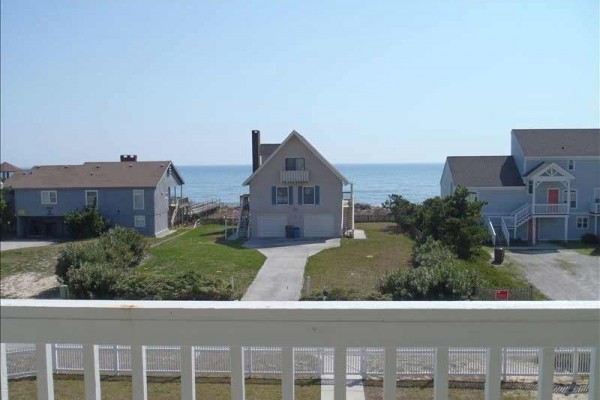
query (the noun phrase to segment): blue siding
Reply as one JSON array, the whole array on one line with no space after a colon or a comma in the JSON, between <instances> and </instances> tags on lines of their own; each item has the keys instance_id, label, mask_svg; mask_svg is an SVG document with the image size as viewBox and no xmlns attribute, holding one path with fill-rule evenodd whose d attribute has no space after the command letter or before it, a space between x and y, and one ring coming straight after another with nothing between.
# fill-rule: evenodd
<instances>
[{"instance_id":1,"label":"blue siding","mask_svg":"<svg viewBox=\"0 0 600 400\"><path fill-rule=\"evenodd\" d=\"M525 188L514 189L497 189L492 188L488 189L476 189L479 200L487 202L482 211L485 216L507 216L517 209L522 206L528 201L528 196Z\"/></svg>"},{"instance_id":2,"label":"blue siding","mask_svg":"<svg viewBox=\"0 0 600 400\"><path fill-rule=\"evenodd\" d=\"M511 134L511 153L519 170L522 176L528 171L524 167L524 156L520 146L514 134Z\"/></svg>"}]
</instances>

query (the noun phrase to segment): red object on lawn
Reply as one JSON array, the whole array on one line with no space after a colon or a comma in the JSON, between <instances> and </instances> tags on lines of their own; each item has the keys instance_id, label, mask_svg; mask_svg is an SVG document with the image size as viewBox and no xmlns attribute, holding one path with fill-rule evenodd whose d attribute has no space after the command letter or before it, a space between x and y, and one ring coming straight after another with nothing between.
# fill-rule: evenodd
<instances>
[{"instance_id":1,"label":"red object on lawn","mask_svg":"<svg viewBox=\"0 0 600 400\"><path fill-rule=\"evenodd\" d=\"M509 296L509 291L504 289L505 290L497 290L495 294L495 300L508 300Z\"/></svg>"}]
</instances>

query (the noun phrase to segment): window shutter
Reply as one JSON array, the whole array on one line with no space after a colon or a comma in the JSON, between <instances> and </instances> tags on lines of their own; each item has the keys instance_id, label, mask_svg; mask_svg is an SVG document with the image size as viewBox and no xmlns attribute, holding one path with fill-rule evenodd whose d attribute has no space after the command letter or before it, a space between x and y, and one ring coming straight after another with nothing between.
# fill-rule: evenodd
<instances>
[{"instance_id":1,"label":"window shutter","mask_svg":"<svg viewBox=\"0 0 600 400\"><path fill-rule=\"evenodd\" d=\"M315 186L315 205L319 205L320 203L320 186Z\"/></svg>"},{"instance_id":2,"label":"window shutter","mask_svg":"<svg viewBox=\"0 0 600 400\"><path fill-rule=\"evenodd\" d=\"M303 203L303 188L304 187L300 186L298 188L298 205L302 205Z\"/></svg>"},{"instance_id":3,"label":"window shutter","mask_svg":"<svg viewBox=\"0 0 600 400\"><path fill-rule=\"evenodd\" d=\"M288 190L289 200L289 205L293 205L294 204L293 197L293 186L289 186Z\"/></svg>"},{"instance_id":4,"label":"window shutter","mask_svg":"<svg viewBox=\"0 0 600 400\"><path fill-rule=\"evenodd\" d=\"M276 186L272 186L271 190L272 198L272 205L276 205L277 196L276 191Z\"/></svg>"}]
</instances>

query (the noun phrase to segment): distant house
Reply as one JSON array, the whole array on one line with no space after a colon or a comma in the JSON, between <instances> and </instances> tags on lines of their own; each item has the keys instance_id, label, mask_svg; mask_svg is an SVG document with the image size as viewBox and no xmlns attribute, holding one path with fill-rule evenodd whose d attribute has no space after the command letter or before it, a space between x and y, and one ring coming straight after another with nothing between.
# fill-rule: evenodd
<instances>
[{"instance_id":1,"label":"distant house","mask_svg":"<svg viewBox=\"0 0 600 400\"><path fill-rule=\"evenodd\" d=\"M7 179L12 175L17 172L21 172L21 169L7 162L2 162L0 165L0 179L3 180Z\"/></svg>"},{"instance_id":2,"label":"distant house","mask_svg":"<svg viewBox=\"0 0 600 400\"><path fill-rule=\"evenodd\" d=\"M252 131L252 151L253 173L242 185L249 185L249 195L243 196L240 236L263 237L286 237L286 227L294 227L301 237L339 237L345 234L351 235L353 230L353 202L351 192L344 194L344 186L350 182L334 167L298 132L292 131L281 144L260 144L260 131ZM245 214L247 223L242 222Z\"/></svg>"},{"instance_id":3,"label":"distant house","mask_svg":"<svg viewBox=\"0 0 600 400\"><path fill-rule=\"evenodd\" d=\"M516 129L511 131L511 156L447 157L440 184L442 196L450 195L459 186L467 187L473 196L488 203L483 210L487 226L501 242L517 239L527 240L532 243L545 240L576 240L586 233L598 233L598 219L600 215L600 129Z\"/></svg>"},{"instance_id":4,"label":"distant house","mask_svg":"<svg viewBox=\"0 0 600 400\"><path fill-rule=\"evenodd\" d=\"M183 187L184 181L171 161L158 161L138 162L136 156L121 156L121 162L87 162L81 165L61 165L37 166L28 171L16 173L5 182L5 186L10 186L13 191L14 206L17 218L17 236L22 237L48 236L57 237L65 235L64 217L65 213L95 205L103 216L112 224L134 228L144 235L155 236L169 230L169 220L170 206L177 197L177 186Z\"/></svg>"}]
</instances>

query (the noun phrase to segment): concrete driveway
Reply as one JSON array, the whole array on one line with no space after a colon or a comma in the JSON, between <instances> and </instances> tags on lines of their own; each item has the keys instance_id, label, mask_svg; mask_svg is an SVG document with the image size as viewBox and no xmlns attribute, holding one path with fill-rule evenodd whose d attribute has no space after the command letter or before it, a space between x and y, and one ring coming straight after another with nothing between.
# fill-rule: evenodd
<instances>
[{"instance_id":1,"label":"concrete driveway","mask_svg":"<svg viewBox=\"0 0 600 400\"><path fill-rule=\"evenodd\" d=\"M309 257L323 250L340 246L340 238L324 240L298 239L250 239L243 246L256 249L268 258L243 297L242 301L298 301L301 295L304 270Z\"/></svg>"},{"instance_id":2,"label":"concrete driveway","mask_svg":"<svg viewBox=\"0 0 600 400\"><path fill-rule=\"evenodd\" d=\"M600 300L600 257L583 255L573 250L557 249L523 250L512 249L507 254L508 258L520 265L528 281L541 291L548 298L554 300Z\"/></svg>"},{"instance_id":3,"label":"concrete driveway","mask_svg":"<svg viewBox=\"0 0 600 400\"><path fill-rule=\"evenodd\" d=\"M45 246L57 243L59 242L55 240L33 240L35 239L23 240L25 239L18 240L14 239L16 240L0 241L0 251L4 251L24 248Z\"/></svg>"}]
</instances>

